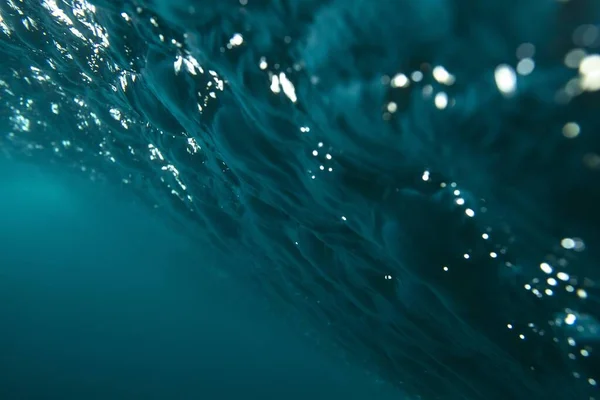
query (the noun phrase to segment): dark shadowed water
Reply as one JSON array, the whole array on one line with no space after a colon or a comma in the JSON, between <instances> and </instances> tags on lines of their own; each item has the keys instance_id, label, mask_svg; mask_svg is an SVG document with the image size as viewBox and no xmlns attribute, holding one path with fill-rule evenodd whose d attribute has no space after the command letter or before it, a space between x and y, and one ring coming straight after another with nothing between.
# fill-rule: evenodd
<instances>
[{"instance_id":1,"label":"dark shadowed water","mask_svg":"<svg viewBox=\"0 0 600 400\"><path fill-rule=\"evenodd\" d=\"M598 379L600 216L600 3L587 0L474 1L470 0L130 0L57 0L27 1L7 0L0 5L0 149L7 161L2 173L2 272L3 319L6 388L16 397L62 398L69 391L76 397L171 398L314 398L383 399L393 387L397 398L446 399L595 399ZM42 176L22 171L23 162L44 169Z\"/></svg>"}]
</instances>

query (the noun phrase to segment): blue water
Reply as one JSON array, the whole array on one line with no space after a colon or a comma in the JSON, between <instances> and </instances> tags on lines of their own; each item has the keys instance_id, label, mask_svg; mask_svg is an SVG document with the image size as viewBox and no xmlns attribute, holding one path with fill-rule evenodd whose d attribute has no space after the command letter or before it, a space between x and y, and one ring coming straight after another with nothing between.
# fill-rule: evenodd
<instances>
[{"instance_id":1,"label":"blue water","mask_svg":"<svg viewBox=\"0 0 600 400\"><path fill-rule=\"evenodd\" d=\"M313 0L257 0L7 1L0 5L0 148L6 160L1 190L17 185L5 206L2 246L6 246L9 302L5 302L10 338L38 331L17 319L28 300L44 305L41 283L73 275L98 292L84 322L94 325L116 320L106 310L149 306L139 300L166 284L168 296L151 309L181 308L180 320L159 324L157 313L135 312L118 316L145 315L134 327L144 326L146 344L166 349L155 357L141 344L130 353L131 371L155 365L154 375L139 374L114 385L85 381L116 370L118 350L103 359L103 374L88 371L79 377L59 362L44 361L22 340L5 366L16 378L31 374L29 382L55 382L45 396L13 383L14 397L62 398L72 382L83 382L79 398L111 388L104 397L150 396L196 398L192 383L199 374L194 353L208 345L199 334L177 338L159 326L195 326L189 317L197 308L208 321L220 315L218 303L241 297L258 303L248 311L232 303L232 311L245 316L238 329L222 328L241 342L237 351L211 348L215 356L250 360L259 345L242 341L256 325L263 340L279 328L287 331L281 350L259 352L288 360L313 350L297 370L270 366L231 380L258 387L276 381L289 390L298 381L308 390L345 381L344 392L295 393L302 398L384 398L391 389L397 398L448 399L590 399L597 395L598 290L600 250L600 95L600 10L598 2L539 0L525 2ZM69 300L52 306L58 316L44 312L43 328L58 333L82 318L68 305L77 304L78 292L70 286ZM53 223L21 214L31 187L47 194L28 208L53 217ZM74 196L82 196L76 218L43 209L54 202L64 208ZM75 253L64 252L65 243L47 238L74 237L80 241ZM36 181L20 171L24 163L47 171ZM89 329L81 337L85 351L103 335ZM228 374L217 361L204 364L216 380ZM125 346L132 330L112 330L120 346ZM68 359L65 339L46 345ZM150 220L164 232L165 240L151 236ZM125 205L107 205L102 196L122 198ZM63 193L43 182L60 177ZM234 392L207 395L225 399L245 396ZM274 398L288 394L249 394L248 398ZM108 210L119 209L120 215L102 216ZM213 288L210 295L193 282ZM128 240L139 248L129 254ZM55 261L39 254L58 254ZM30 251L36 241L43 251ZM104 290L116 284L116 294Z\"/></svg>"},{"instance_id":2,"label":"blue water","mask_svg":"<svg viewBox=\"0 0 600 400\"><path fill-rule=\"evenodd\" d=\"M183 237L170 231L116 190L62 173L49 174L26 164L2 164L13 172L1 176L3 195L0 204L2 259L0 290L0 355L0 399L235 399L239 398L266 399L350 398L359 400L375 396L391 400L392 388L365 376L363 370L344 363L304 336L308 330L292 320L284 322L265 300L249 289L211 271L227 267L227 260L218 260L205 248L194 249Z\"/></svg>"}]
</instances>

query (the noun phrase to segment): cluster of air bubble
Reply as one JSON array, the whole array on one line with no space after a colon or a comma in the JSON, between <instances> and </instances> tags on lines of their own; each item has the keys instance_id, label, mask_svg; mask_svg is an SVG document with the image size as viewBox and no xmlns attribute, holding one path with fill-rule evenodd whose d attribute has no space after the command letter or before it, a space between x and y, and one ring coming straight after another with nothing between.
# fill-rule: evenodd
<instances>
[{"instance_id":1,"label":"cluster of air bubble","mask_svg":"<svg viewBox=\"0 0 600 400\"><path fill-rule=\"evenodd\" d=\"M1 149L9 156L69 165L97 178L120 182L204 243L247 262L237 273L258 283L272 298L312 318L321 335L333 338L360 361L406 391L427 398L593 398L597 386L598 284L600 206L600 113L600 39L598 6L586 1L480 2L461 0L394 1L340 0L163 0L128 2L70 0L8 1L0 5L0 96L2 123Z\"/></svg>"}]
</instances>

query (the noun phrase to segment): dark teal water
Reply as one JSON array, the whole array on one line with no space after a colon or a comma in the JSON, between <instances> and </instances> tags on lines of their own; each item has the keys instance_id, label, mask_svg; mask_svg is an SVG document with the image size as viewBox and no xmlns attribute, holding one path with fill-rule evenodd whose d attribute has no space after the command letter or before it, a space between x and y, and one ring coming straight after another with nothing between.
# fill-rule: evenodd
<instances>
[{"instance_id":1,"label":"dark teal water","mask_svg":"<svg viewBox=\"0 0 600 400\"><path fill-rule=\"evenodd\" d=\"M598 291L600 250L600 54L599 4L590 0L533 0L525 2L313 0L31 1L10 0L0 5L0 149L9 163L3 170L4 234L6 281L6 337L22 338L19 346L6 346L13 393L52 384L41 398L60 398L73 385L82 397L108 390L102 397L131 396L184 399L208 396L198 391L199 367L208 369L211 383L232 374L231 384L292 392L301 398L385 398L384 391L395 387L399 398L446 399L589 399L597 397ZM223 302L245 322L212 332L240 343L237 351L208 346L215 362L198 363L210 339L191 334L177 338L173 332L199 329L194 310L206 321L219 320ZM135 341L130 354L101 351L102 372L57 362L84 354L101 341L100 326L109 322L116 347ZM283 328L280 350L265 352L264 369L233 367L216 359L252 360L258 345L242 341L251 326L263 340ZM56 336L43 347L56 351L45 359L34 348L31 337L40 338L27 303L54 309L36 323ZM207 395L217 399L291 396L242 390ZM89 325L71 351L58 333L78 330L76 321ZM20 171L23 162L49 171L40 179ZM311 353L298 362L298 369L273 367L280 361ZM64 293L63 303L47 304L41 294ZM76 252L63 252L69 237L77 239ZM62 275L82 283L61 289ZM116 373L124 358L128 360L130 375ZM31 189L46 196L28 206ZM112 385L104 377L129 376ZM70 213L52 212L52 201ZM59 178L62 192L46 181ZM121 334L114 321L128 321ZM123 199L118 207L102 197ZM147 309L183 310L163 314ZM155 357L148 347L163 349Z\"/></svg>"},{"instance_id":2,"label":"dark teal water","mask_svg":"<svg viewBox=\"0 0 600 400\"><path fill-rule=\"evenodd\" d=\"M284 322L264 300L248 289L212 272L216 268L227 268L226 261L215 259L207 248L191 249L188 242L106 185L94 185L74 176L43 173L27 165L2 163L4 171L10 170L10 176L3 172L0 179L3 191L0 203L2 264L0 270L0 355L0 398L5 399L279 399L339 398L362 399L373 397L391 398L391 389L370 379L359 369L340 362L330 354L322 354L317 345L304 337L305 331L294 331L294 321ZM191 264L200 271L190 271Z\"/></svg>"}]
</instances>

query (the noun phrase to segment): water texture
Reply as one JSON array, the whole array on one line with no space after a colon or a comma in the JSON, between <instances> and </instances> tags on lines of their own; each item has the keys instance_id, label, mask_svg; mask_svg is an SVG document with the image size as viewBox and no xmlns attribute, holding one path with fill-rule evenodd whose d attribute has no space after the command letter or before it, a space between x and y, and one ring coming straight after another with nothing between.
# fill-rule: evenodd
<instances>
[{"instance_id":1,"label":"water texture","mask_svg":"<svg viewBox=\"0 0 600 400\"><path fill-rule=\"evenodd\" d=\"M593 399L597 390L598 293L600 248L600 53L600 3L585 0L475 1L258 0L8 1L0 5L0 124L0 147L7 157L73 168L91 179L120 185L186 235L240 261L229 273L266 294L277 308L309 318L321 337L331 338L353 360L417 399Z\"/></svg>"}]
</instances>

